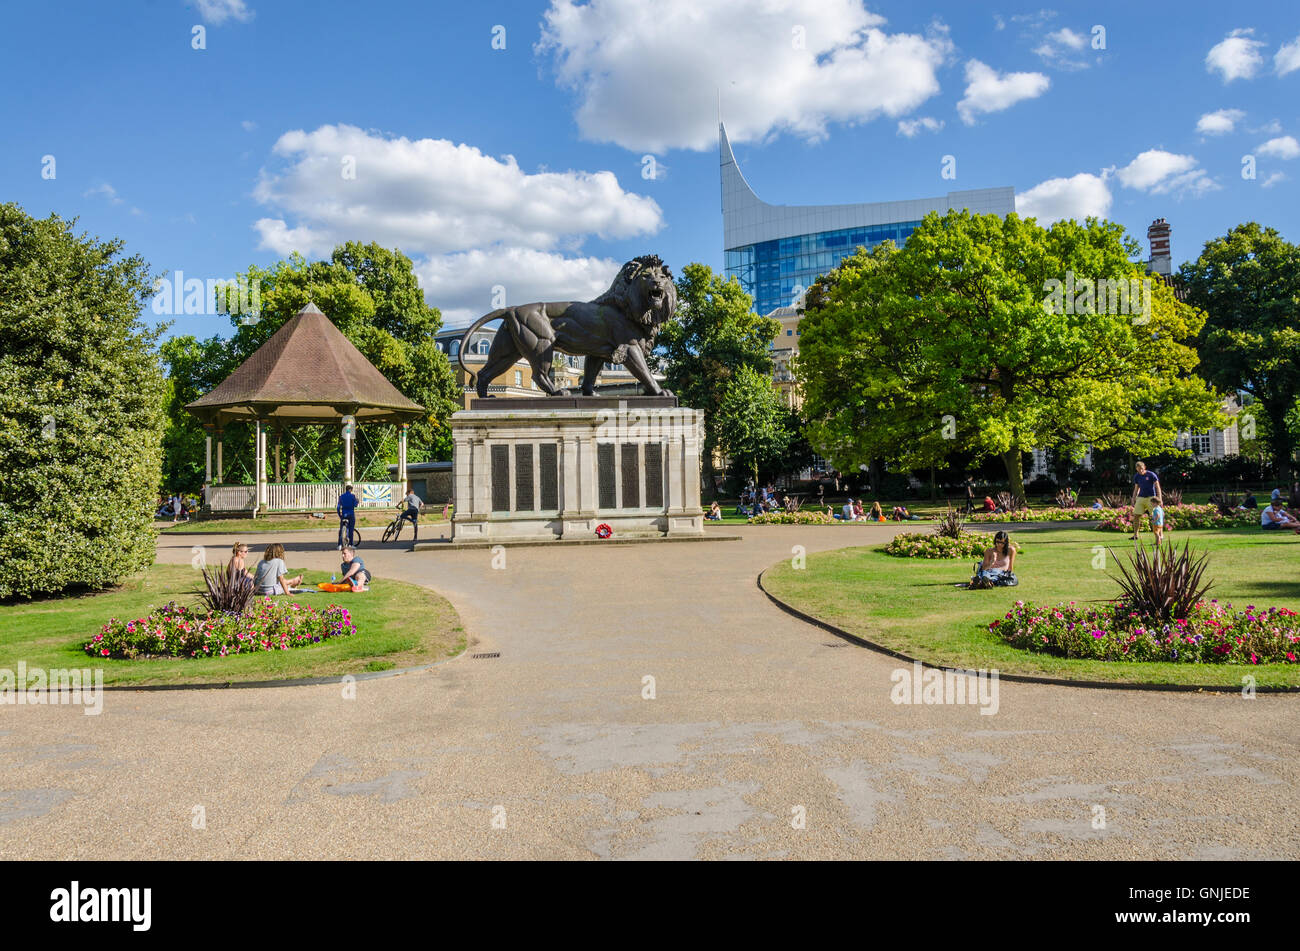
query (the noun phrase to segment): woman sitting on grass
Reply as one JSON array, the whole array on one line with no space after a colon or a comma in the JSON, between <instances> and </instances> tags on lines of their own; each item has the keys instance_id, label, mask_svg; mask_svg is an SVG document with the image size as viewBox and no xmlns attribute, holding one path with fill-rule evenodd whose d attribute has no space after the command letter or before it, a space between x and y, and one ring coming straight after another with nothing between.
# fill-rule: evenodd
<instances>
[{"instance_id":1,"label":"woman sitting on grass","mask_svg":"<svg viewBox=\"0 0 1300 951\"><path fill-rule=\"evenodd\" d=\"M869 511L868 520L875 522L885 522L886 519L879 501L876 500Z\"/></svg>"},{"instance_id":2,"label":"woman sitting on grass","mask_svg":"<svg viewBox=\"0 0 1300 951\"><path fill-rule=\"evenodd\" d=\"M287 567L284 560L285 550L281 543L272 543L265 549L262 561L257 564L254 581L258 594L266 596L287 594L295 586L301 584L302 575L291 578L287 577Z\"/></svg>"},{"instance_id":3,"label":"woman sitting on grass","mask_svg":"<svg viewBox=\"0 0 1300 951\"><path fill-rule=\"evenodd\" d=\"M706 516L707 520L721 521L723 516L719 503L715 500L711 504L710 510Z\"/></svg>"},{"instance_id":4,"label":"woman sitting on grass","mask_svg":"<svg viewBox=\"0 0 1300 951\"><path fill-rule=\"evenodd\" d=\"M237 574L248 574L249 570L246 566L246 557L249 551L249 547L246 543L238 542L232 545L232 555L228 567L228 572L232 577Z\"/></svg>"},{"instance_id":5,"label":"woman sitting on grass","mask_svg":"<svg viewBox=\"0 0 1300 951\"><path fill-rule=\"evenodd\" d=\"M1019 583L1013 571L1017 549L1010 543L1008 534L1004 531L999 531L995 534L992 547L986 550L983 560L975 569L975 573L968 587L973 589L1000 586L1014 586Z\"/></svg>"}]
</instances>

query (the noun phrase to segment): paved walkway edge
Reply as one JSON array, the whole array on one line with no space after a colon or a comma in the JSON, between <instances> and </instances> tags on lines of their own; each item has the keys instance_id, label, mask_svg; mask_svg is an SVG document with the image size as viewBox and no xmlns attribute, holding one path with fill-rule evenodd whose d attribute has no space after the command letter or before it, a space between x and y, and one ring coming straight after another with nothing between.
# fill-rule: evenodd
<instances>
[{"instance_id":1,"label":"paved walkway edge","mask_svg":"<svg viewBox=\"0 0 1300 951\"><path fill-rule=\"evenodd\" d=\"M1079 680L1004 673L999 671L999 680L1015 682L1083 688L1129 690L1218 693L1234 694L1241 691L1237 686L1207 685L1149 684ZM952 668L923 661L870 641L804 612L775 596L763 585L763 578L769 569L765 569L757 576L757 586L770 601L785 612L811 625L826 631L857 646L869 649L908 663L919 663L924 667L945 671L964 672L963 668ZM1282 687L1256 686L1256 693L1300 694L1300 687Z\"/></svg>"}]
</instances>

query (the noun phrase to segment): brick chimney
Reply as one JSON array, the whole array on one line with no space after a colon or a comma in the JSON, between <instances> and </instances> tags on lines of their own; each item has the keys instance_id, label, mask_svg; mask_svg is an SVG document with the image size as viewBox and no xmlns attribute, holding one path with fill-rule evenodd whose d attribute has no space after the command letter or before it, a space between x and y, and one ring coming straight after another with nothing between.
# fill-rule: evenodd
<instances>
[{"instance_id":1,"label":"brick chimney","mask_svg":"<svg viewBox=\"0 0 1300 951\"><path fill-rule=\"evenodd\" d=\"M1152 222L1148 229L1147 234L1150 244L1151 255L1148 264L1150 272L1164 275L1170 275L1172 262L1170 242L1171 228L1164 218L1159 218Z\"/></svg>"}]
</instances>

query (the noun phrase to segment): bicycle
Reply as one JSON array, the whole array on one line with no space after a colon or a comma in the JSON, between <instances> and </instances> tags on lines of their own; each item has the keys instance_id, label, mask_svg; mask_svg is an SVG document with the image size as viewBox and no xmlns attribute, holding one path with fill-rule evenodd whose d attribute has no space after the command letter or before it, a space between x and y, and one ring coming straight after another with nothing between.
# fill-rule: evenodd
<instances>
[{"instance_id":1,"label":"bicycle","mask_svg":"<svg viewBox=\"0 0 1300 951\"><path fill-rule=\"evenodd\" d=\"M414 523L406 515L403 507L399 507L398 511L394 518L384 530L381 541L385 544L399 539L402 531L403 525L409 523L414 527Z\"/></svg>"},{"instance_id":2,"label":"bicycle","mask_svg":"<svg viewBox=\"0 0 1300 951\"><path fill-rule=\"evenodd\" d=\"M345 544L355 549L361 547L362 539L359 530L353 525L349 531L344 532ZM340 529L342 530L346 524L344 519L340 518Z\"/></svg>"}]
</instances>

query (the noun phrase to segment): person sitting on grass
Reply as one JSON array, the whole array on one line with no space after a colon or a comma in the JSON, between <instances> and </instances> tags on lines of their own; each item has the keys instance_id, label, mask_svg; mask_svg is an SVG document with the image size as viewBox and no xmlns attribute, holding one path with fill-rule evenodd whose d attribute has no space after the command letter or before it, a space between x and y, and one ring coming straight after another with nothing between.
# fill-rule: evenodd
<instances>
[{"instance_id":1,"label":"person sitting on grass","mask_svg":"<svg viewBox=\"0 0 1300 951\"><path fill-rule=\"evenodd\" d=\"M854 521L865 521L866 517L863 509L862 500L859 499L854 502L853 509L853 515Z\"/></svg>"},{"instance_id":2,"label":"person sitting on grass","mask_svg":"<svg viewBox=\"0 0 1300 951\"><path fill-rule=\"evenodd\" d=\"M229 573L232 577L236 574L245 574L250 572L246 565L246 557L249 551L249 547L246 543L238 542L232 545L232 556L228 565Z\"/></svg>"},{"instance_id":3,"label":"person sitting on grass","mask_svg":"<svg viewBox=\"0 0 1300 951\"><path fill-rule=\"evenodd\" d=\"M1156 546L1162 544L1165 518L1165 514L1162 502L1158 500L1150 513L1150 517L1155 538Z\"/></svg>"},{"instance_id":4,"label":"person sitting on grass","mask_svg":"<svg viewBox=\"0 0 1300 951\"><path fill-rule=\"evenodd\" d=\"M1096 498L1091 508L1094 510L1100 510L1104 507L1101 498Z\"/></svg>"},{"instance_id":5,"label":"person sitting on grass","mask_svg":"<svg viewBox=\"0 0 1300 951\"><path fill-rule=\"evenodd\" d=\"M303 580L301 575L291 578L287 576L287 567L284 560L285 550L281 543L272 543L266 547L262 560L258 563L254 577L254 582L258 594L266 596L287 594Z\"/></svg>"},{"instance_id":6,"label":"person sitting on grass","mask_svg":"<svg viewBox=\"0 0 1300 951\"><path fill-rule=\"evenodd\" d=\"M984 511L987 513L996 513L998 509L997 503L989 496L986 495L983 502Z\"/></svg>"},{"instance_id":7,"label":"person sitting on grass","mask_svg":"<svg viewBox=\"0 0 1300 951\"><path fill-rule=\"evenodd\" d=\"M723 516L719 503L715 500L711 504L710 510L706 516L707 520L721 521Z\"/></svg>"},{"instance_id":8,"label":"person sitting on grass","mask_svg":"<svg viewBox=\"0 0 1300 951\"><path fill-rule=\"evenodd\" d=\"M1014 573L1014 565L1017 552L1016 547L1010 543L1008 534L1004 531L999 531L995 534L992 547L986 550L982 562L975 566L975 573L967 587L975 589L1003 586L1015 586L1019 583Z\"/></svg>"},{"instance_id":9,"label":"person sitting on grass","mask_svg":"<svg viewBox=\"0 0 1300 951\"><path fill-rule=\"evenodd\" d=\"M854 500L850 497L843 506L842 509L841 519L844 521L854 521Z\"/></svg>"},{"instance_id":10,"label":"person sitting on grass","mask_svg":"<svg viewBox=\"0 0 1300 951\"><path fill-rule=\"evenodd\" d=\"M341 582L350 584L354 593L367 590L367 586L372 578L371 574L365 567L363 560L357 556L353 548L345 546L342 550L342 556L344 560L340 567Z\"/></svg>"},{"instance_id":11,"label":"person sitting on grass","mask_svg":"<svg viewBox=\"0 0 1300 951\"><path fill-rule=\"evenodd\" d=\"M899 521L906 520L916 520L921 518L910 513L905 505L894 506L892 516L893 520Z\"/></svg>"},{"instance_id":12,"label":"person sitting on grass","mask_svg":"<svg viewBox=\"0 0 1300 951\"><path fill-rule=\"evenodd\" d=\"M1274 499L1269 506L1263 509L1261 515L1261 528L1267 530L1288 529L1300 534L1300 522L1286 512L1281 503L1280 499Z\"/></svg>"},{"instance_id":13,"label":"person sitting on grass","mask_svg":"<svg viewBox=\"0 0 1300 951\"><path fill-rule=\"evenodd\" d=\"M881 522L885 522L886 519L879 501L876 499L871 508L868 517L868 521Z\"/></svg>"}]
</instances>

